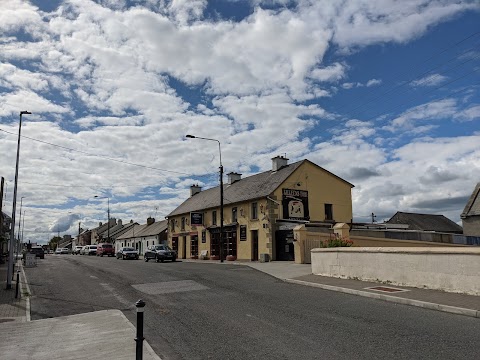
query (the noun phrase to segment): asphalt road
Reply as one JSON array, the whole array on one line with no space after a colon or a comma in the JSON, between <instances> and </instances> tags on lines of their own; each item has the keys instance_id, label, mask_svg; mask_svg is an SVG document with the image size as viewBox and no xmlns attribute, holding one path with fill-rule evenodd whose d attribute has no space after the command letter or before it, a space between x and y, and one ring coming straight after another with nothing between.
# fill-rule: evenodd
<instances>
[{"instance_id":1,"label":"asphalt road","mask_svg":"<svg viewBox=\"0 0 480 360\"><path fill-rule=\"evenodd\" d=\"M38 267L25 269L32 293L31 302L31 320L109 309L120 309L135 325L136 319L134 303L141 298L146 302L145 315L145 337L162 359L480 359L480 319L401 305L284 282L245 266L178 262L159 263L96 257L65 255L47 255L44 260L38 260Z\"/></svg>"}]
</instances>

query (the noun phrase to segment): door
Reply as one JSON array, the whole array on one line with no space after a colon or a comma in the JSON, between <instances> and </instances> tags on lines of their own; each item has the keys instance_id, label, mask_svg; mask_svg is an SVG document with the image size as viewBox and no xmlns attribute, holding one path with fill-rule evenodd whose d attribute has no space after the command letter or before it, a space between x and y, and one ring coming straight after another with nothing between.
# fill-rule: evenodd
<instances>
[{"instance_id":1,"label":"door","mask_svg":"<svg viewBox=\"0 0 480 360\"><path fill-rule=\"evenodd\" d=\"M182 236L182 259L186 259L186 251L187 245L186 240L186 236Z\"/></svg>"},{"instance_id":2,"label":"door","mask_svg":"<svg viewBox=\"0 0 480 360\"><path fill-rule=\"evenodd\" d=\"M276 261L293 261L294 259L293 233L293 230L280 230L275 232L276 257Z\"/></svg>"},{"instance_id":3,"label":"door","mask_svg":"<svg viewBox=\"0 0 480 360\"><path fill-rule=\"evenodd\" d=\"M258 230L253 230L251 231L252 245L252 253L251 260L254 261L258 261L259 257L258 250Z\"/></svg>"}]
</instances>

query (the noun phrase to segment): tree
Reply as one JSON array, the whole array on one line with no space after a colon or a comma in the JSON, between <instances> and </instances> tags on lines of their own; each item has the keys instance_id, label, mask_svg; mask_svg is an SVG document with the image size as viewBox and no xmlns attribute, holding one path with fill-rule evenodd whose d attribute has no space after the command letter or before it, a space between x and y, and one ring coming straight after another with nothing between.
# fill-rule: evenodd
<instances>
[{"instance_id":1,"label":"tree","mask_svg":"<svg viewBox=\"0 0 480 360\"><path fill-rule=\"evenodd\" d=\"M53 250L56 250L57 246L58 248L58 243L63 239L60 237L56 236L51 239L50 240L48 244L49 244L49 248Z\"/></svg>"}]
</instances>

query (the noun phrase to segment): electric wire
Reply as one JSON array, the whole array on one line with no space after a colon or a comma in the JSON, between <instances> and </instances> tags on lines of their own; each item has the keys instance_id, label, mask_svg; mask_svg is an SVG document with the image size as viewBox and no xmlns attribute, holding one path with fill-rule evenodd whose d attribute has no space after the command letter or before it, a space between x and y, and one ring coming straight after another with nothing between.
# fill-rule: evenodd
<instances>
[{"instance_id":1,"label":"electric wire","mask_svg":"<svg viewBox=\"0 0 480 360\"><path fill-rule=\"evenodd\" d=\"M90 153L80 150L70 148L56 144L51 143L23 135L21 137L37 142L52 146L66 150L74 152L81 153L85 155L97 157L105 159L116 162L122 163L128 165L144 168L152 170L172 173L189 176L192 176L192 174L181 172L153 167L140 164L133 163L123 160L117 159L102 155ZM16 134L0 128L0 131L13 135L18 135Z\"/></svg>"}]
</instances>

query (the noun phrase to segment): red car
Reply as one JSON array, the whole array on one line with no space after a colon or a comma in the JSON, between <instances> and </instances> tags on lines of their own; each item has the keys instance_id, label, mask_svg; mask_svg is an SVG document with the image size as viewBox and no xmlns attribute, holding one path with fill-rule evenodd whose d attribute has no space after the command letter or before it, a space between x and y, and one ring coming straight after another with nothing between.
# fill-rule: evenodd
<instances>
[{"instance_id":1,"label":"red car","mask_svg":"<svg viewBox=\"0 0 480 360\"><path fill-rule=\"evenodd\" d=\"M111 257L115 256L115 251L113 245L109 243L101 243L97 245L96 255L99 256L107 256Z\"/></svg>"}]
</instances>

